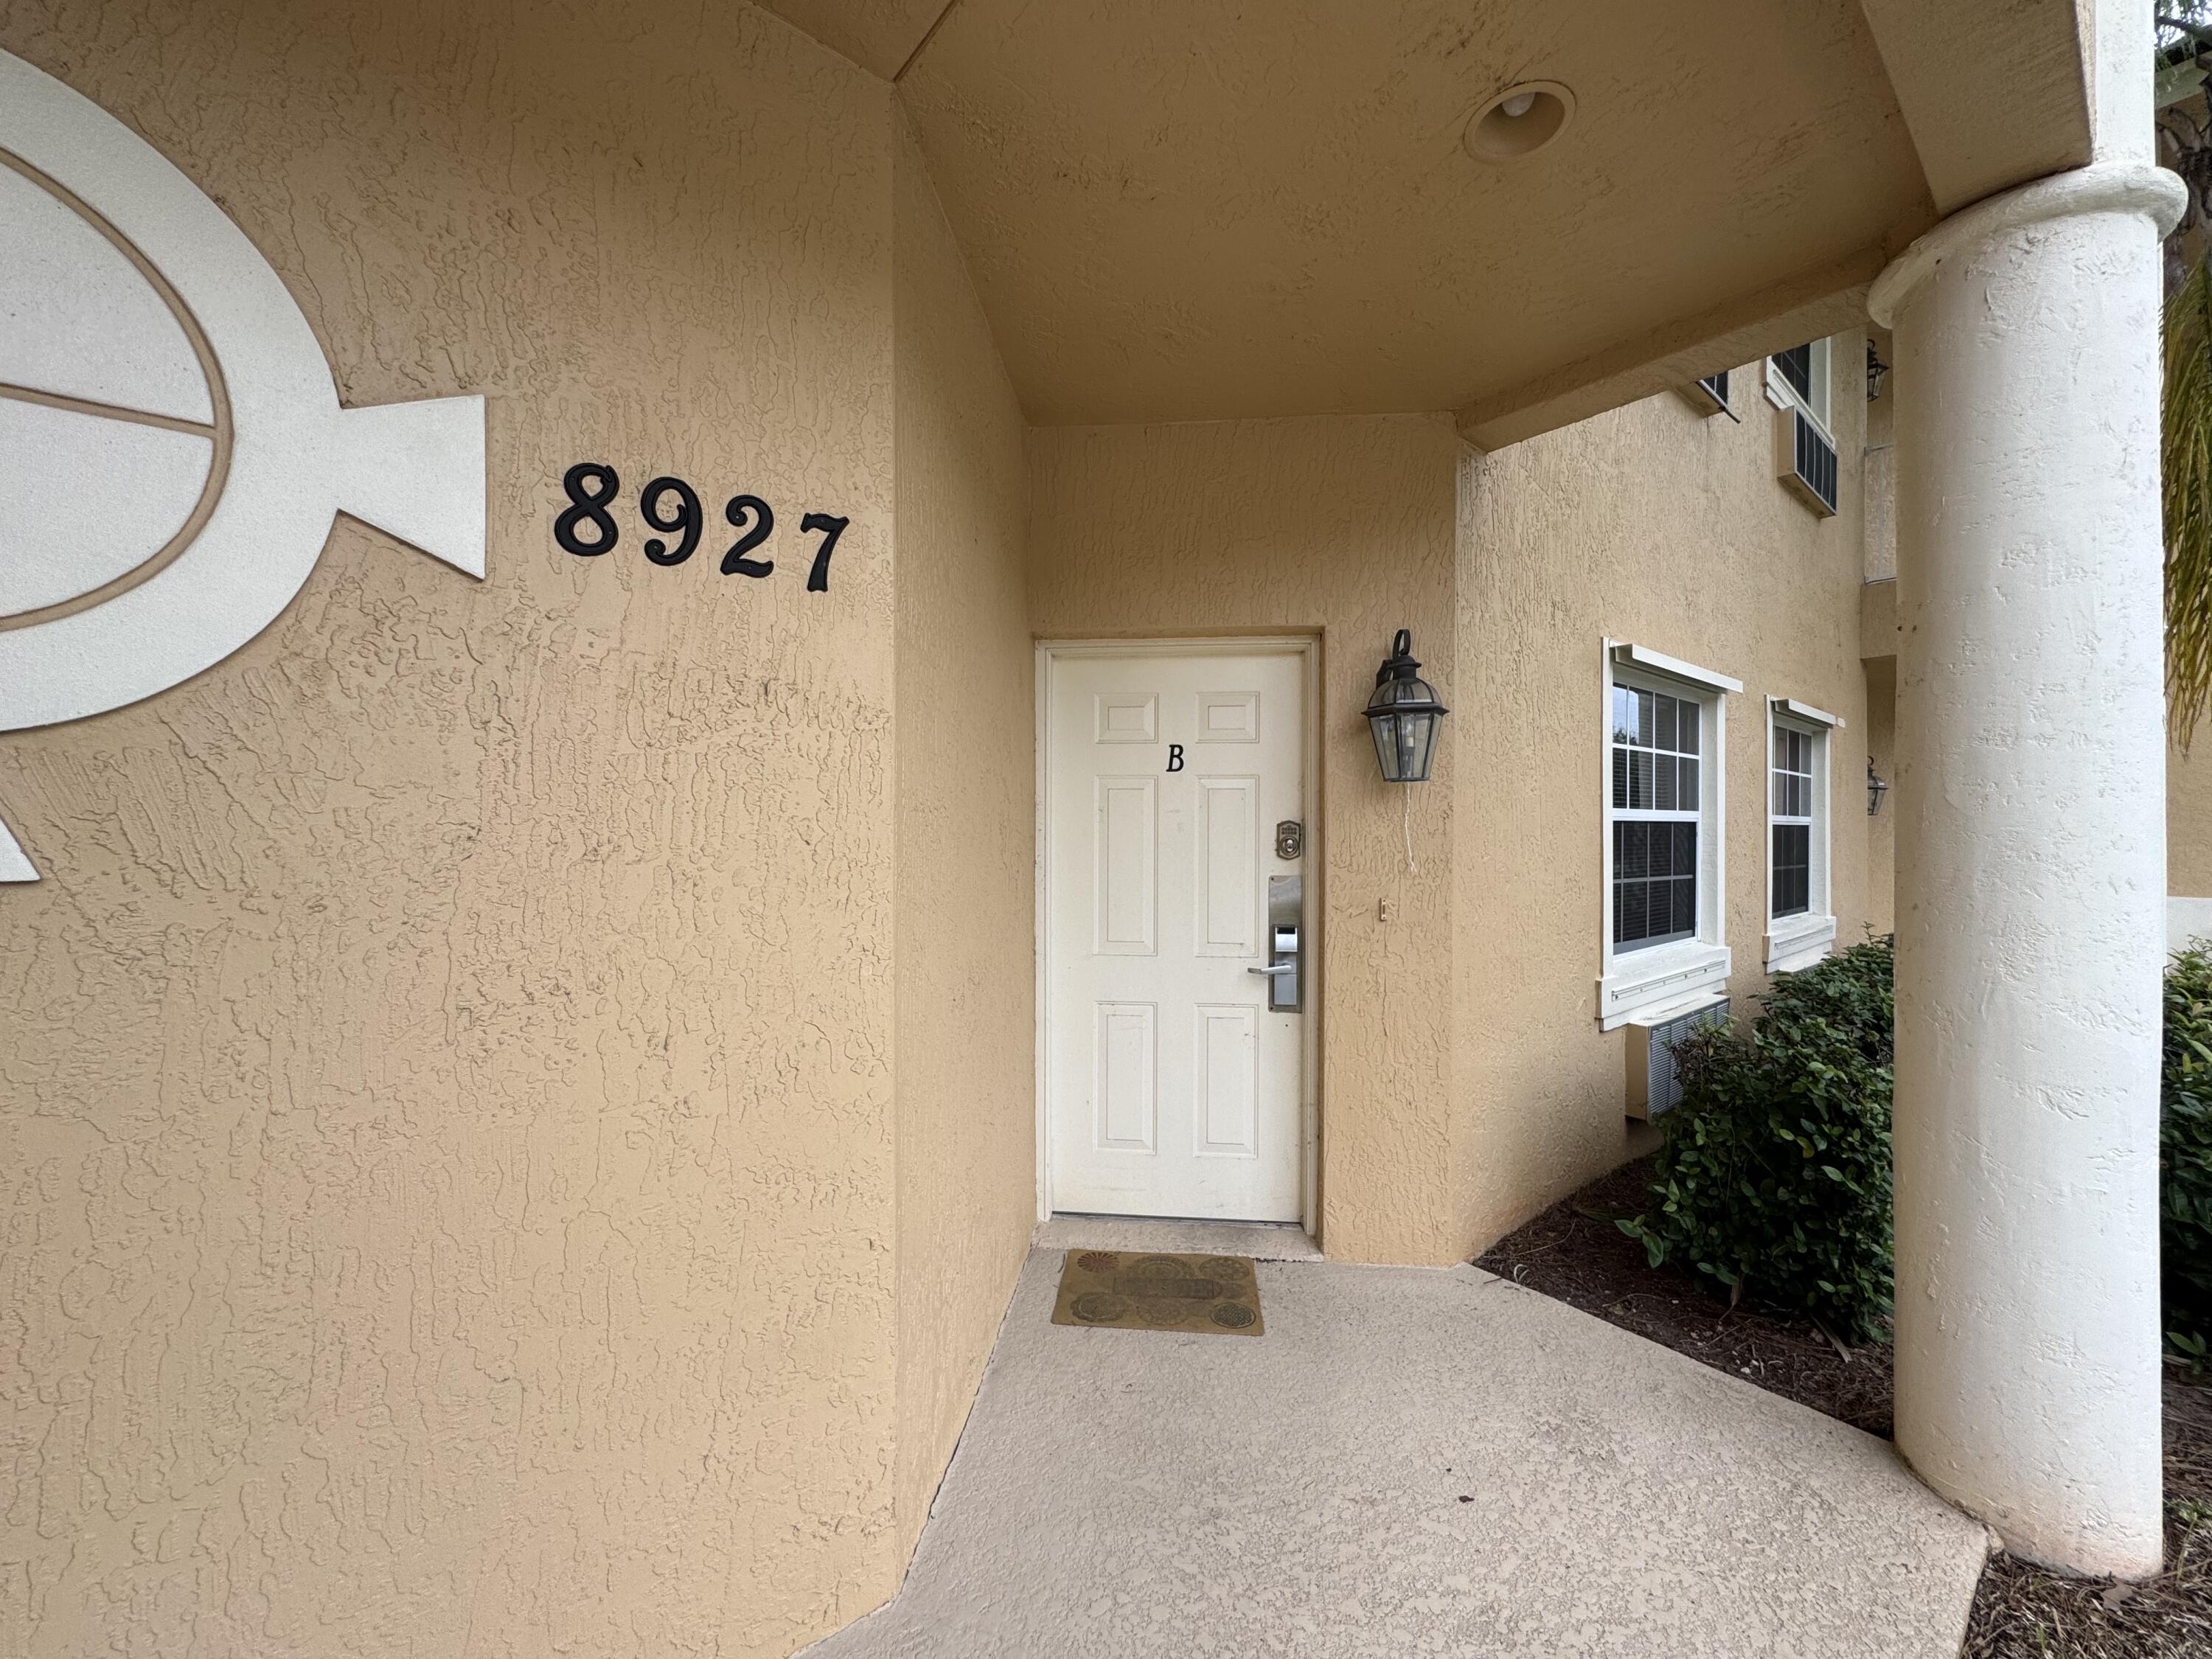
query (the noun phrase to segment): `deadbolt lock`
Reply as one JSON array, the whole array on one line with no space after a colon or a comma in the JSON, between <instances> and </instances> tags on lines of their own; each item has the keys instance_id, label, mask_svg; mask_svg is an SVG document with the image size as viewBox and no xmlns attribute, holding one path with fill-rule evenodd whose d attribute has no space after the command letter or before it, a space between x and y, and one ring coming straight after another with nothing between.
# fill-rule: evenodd
<instances>
[{"instance_id":1,"label":"deadbolt lock","mask_svg":"<svg viewBox=\"0 0 2212 1659\"><path fill-rule=\"evenodd\" d=\"M1294 819L1278 822L1275 830L1275 854L1279 860L1294 860L1302 856L1304 834L1303 823Z\"/></svg>"}]
</instances>

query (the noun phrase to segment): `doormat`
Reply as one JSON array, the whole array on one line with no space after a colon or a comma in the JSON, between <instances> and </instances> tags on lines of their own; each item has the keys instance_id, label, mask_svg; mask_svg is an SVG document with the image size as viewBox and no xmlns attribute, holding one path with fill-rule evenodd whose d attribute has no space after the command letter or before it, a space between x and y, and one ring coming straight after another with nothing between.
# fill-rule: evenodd
<instances>
[{"instance_id":1,"label":"doormat","mask_svg":"<svg viewBox=\"0 0 2212 1659\"><path fill-rule=\"evenodd\" d=\"M1052 1319L1054 1324L1255 1336L1264 1334L1254 1261L1243 1257L1084 1250L1066 1252Z\"/></svg>"}]
</instances>

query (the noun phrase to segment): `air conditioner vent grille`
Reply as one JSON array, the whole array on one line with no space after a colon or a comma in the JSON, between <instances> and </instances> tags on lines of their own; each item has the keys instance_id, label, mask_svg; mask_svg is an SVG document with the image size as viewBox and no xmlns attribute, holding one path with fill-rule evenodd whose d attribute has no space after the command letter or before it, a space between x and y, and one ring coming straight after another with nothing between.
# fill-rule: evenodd
<instances>
[{"instance_id":1,"label":"air conditioner vent grille","mask_svg":"<svg viewBox=\"0 0 2212 1659\"><path fill-rule=\"evenodd\" d=\"M1661 1021L1632 1023L1628 1027L1630 1047L1627 1110L1630 1115L1654 1121L1680 1104L1682 1091L1673 1046L1702 1028L1728 1023L1729 1001L1723 997Z\"/></svg>"},{"instance_id":2,"label":"air conditioner vent grille","mask_svg":"<svg viewBox=\"0 0 2212 1659\"><path fill-rule=\"evenodd\" d=\"M1834 447L1802 410L1789 410L1791 430L1790 469L1784 477L1826 515L1834 515L1838 507L1838 457Z\"/></svg>"}]
</instances>

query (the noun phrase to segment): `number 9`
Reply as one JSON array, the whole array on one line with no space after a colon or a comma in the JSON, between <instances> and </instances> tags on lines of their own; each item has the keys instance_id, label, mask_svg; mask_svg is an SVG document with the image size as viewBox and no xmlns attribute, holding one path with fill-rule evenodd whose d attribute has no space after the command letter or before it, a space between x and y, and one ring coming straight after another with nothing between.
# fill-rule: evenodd
<instances>
[{"instance_id":1,"label":"number 9","mask_svg":"<svg viewBox=\"0 0 2212 1659\"><path fill-rule=\"evenodd\" d=\"M665 476L654 478L644 486L639 502L641 513L649 527L664 532L681 532L681 539L672 552L659 538L647 538L642 545L646 557L654 564L665 567L681 564L691 556L699 542L703 523L701 501L692 487L680 478ZM680 503L674 518L664 520L658 510L663 495L675 493Z\"/></svg>"}]
</instances>

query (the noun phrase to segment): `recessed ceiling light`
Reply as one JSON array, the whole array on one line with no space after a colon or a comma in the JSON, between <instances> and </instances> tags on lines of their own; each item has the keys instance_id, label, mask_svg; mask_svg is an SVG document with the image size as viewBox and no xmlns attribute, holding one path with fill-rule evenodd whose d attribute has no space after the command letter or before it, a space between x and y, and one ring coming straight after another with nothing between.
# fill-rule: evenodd
<instances>
[{"instance_id":1,"label":"recessed ceiling light","mask_svg":"<svg viewBox=\"0 0 2212 1659\"><path fill-rule=\"evenodd\" d=\"M1511 86L1492 97L1470 120L1462 137L1463 147L1476 159L1494 162L1512 161L1532 154L1554 140L1570 124L1576 106L1573 94L1564 84L1549 82L1528 82Z\"/></svg>"}]
</instances>

